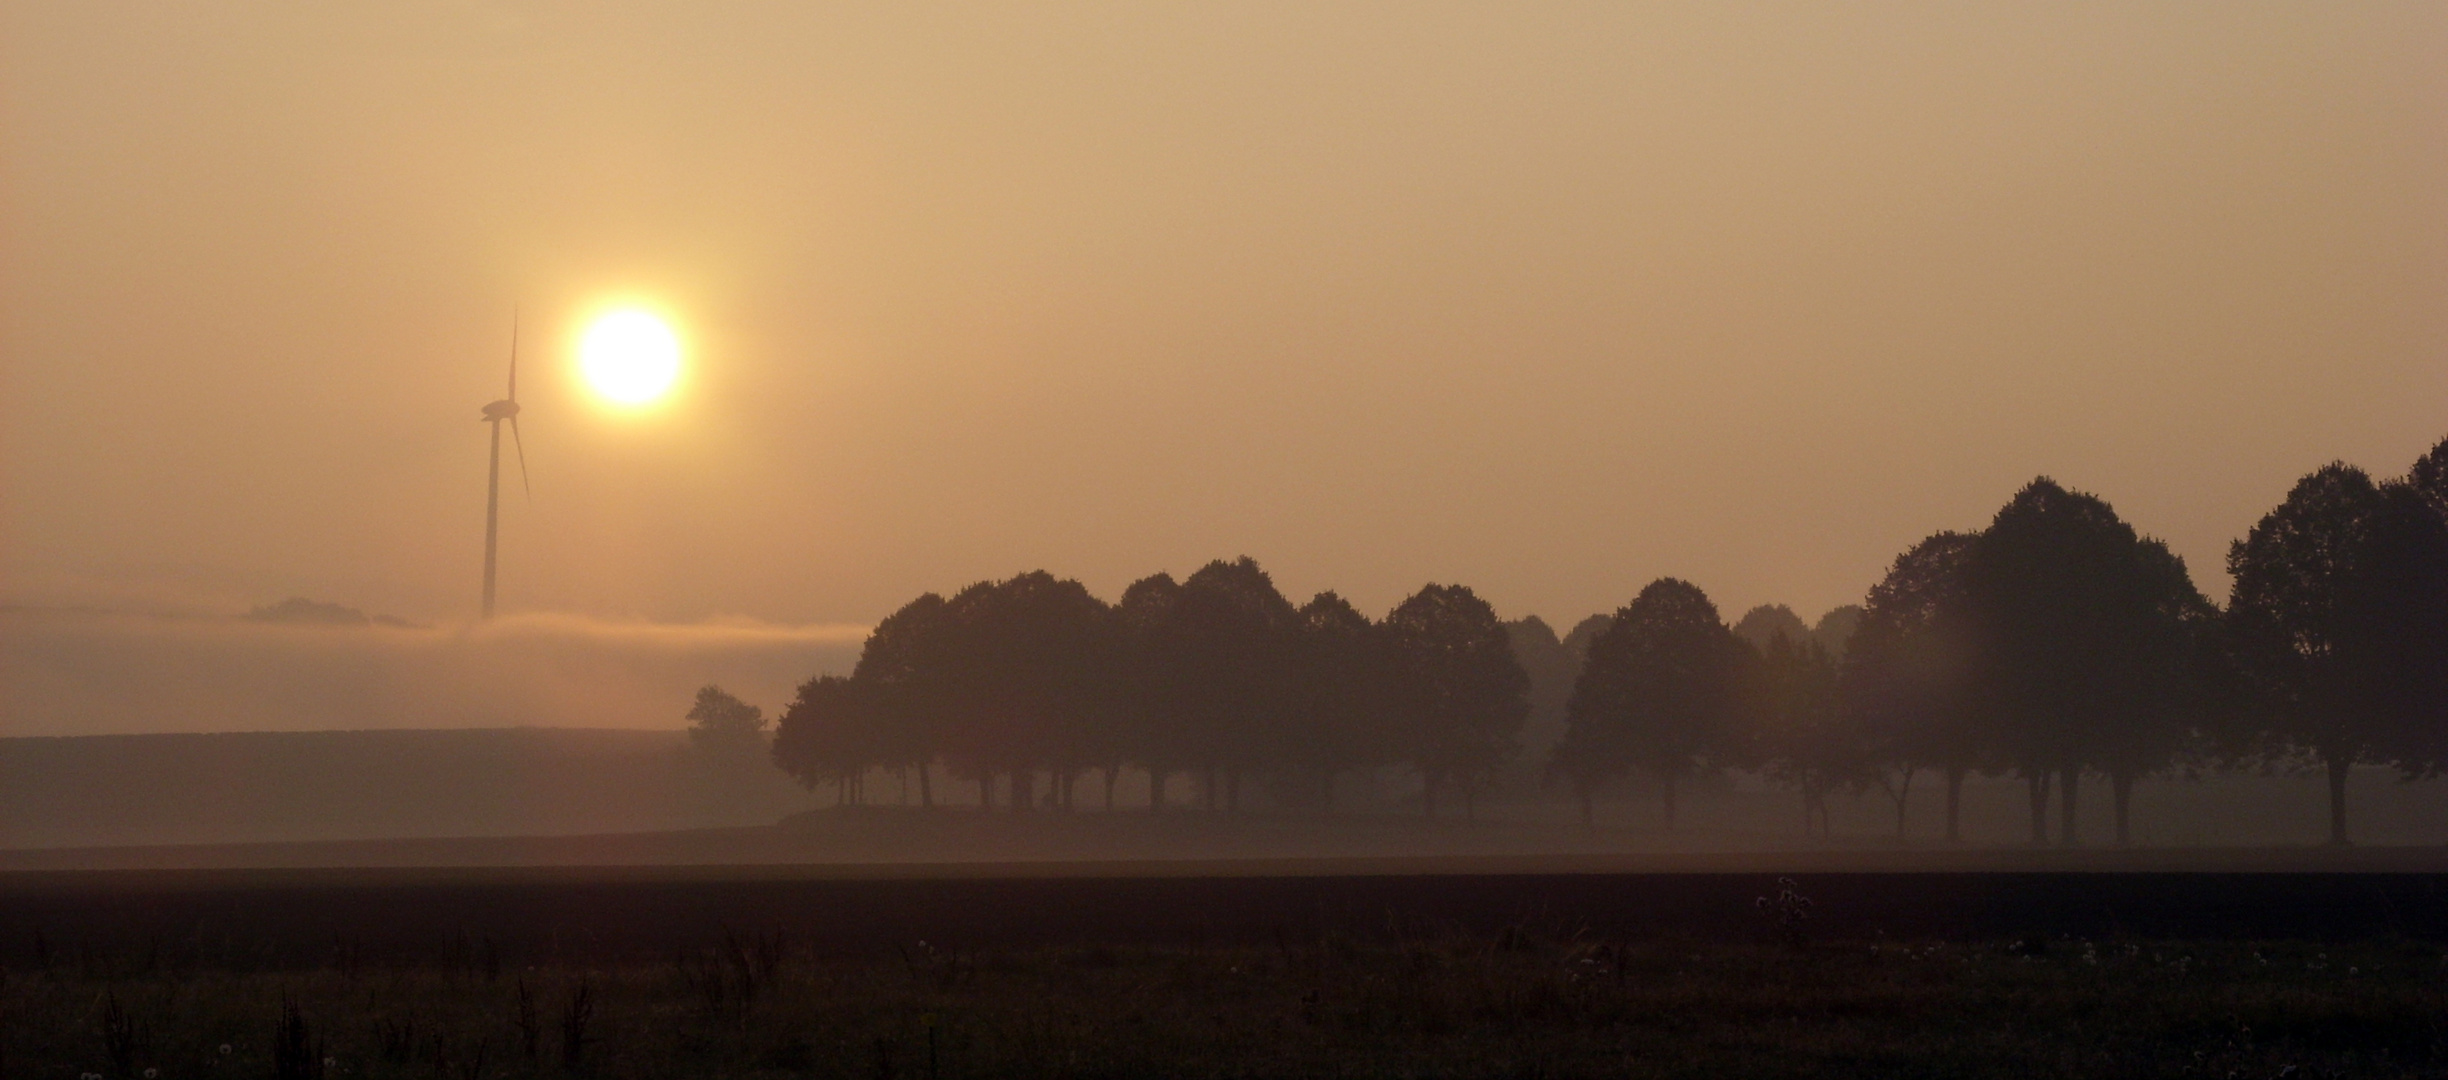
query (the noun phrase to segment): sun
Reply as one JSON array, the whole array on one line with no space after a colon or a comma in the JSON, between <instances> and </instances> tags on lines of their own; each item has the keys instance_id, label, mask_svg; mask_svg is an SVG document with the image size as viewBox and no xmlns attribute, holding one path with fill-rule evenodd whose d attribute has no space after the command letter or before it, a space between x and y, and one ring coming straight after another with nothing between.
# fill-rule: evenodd
<instances>
[{"instance_id":1,"label":"sun","mask_svg":"<svg viewBox=\"0 0 2448 1080\"><path fill-rule=\"evenodd\" d=\"M605 313L590 324L580 342L579 359L586 380L598 394L619 404L636 405L648 403L667 393L679 374L681 357L678 338L662 319L641 310L625 309Z\"/></svg>"}]
</instances>

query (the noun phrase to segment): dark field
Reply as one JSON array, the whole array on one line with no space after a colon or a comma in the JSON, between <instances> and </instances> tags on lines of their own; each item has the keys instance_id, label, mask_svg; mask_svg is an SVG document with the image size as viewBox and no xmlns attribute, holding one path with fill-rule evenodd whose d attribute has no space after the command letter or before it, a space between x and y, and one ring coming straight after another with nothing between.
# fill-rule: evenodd
<instances>
[{"instance_id":1,"label":"dark field","mask_svg":"<svg viewBox=\"0 0 2448 1080\"><path fill-rule=\"evenodd\" d=\"M2448 875L2433 873L1812 873L1796 880L1812 902L1800 935L1782 935L1755 902L1777 884L1771 873L1300 875L1293 866L1247 876L1045 876L927 876L903 869L790 877L770 869L313 871L19 874L0 877L0 1076L308 1076L448 1076L1727 1076L2117 1076L2448 1075Z\"/></svg>"}]
</instances>

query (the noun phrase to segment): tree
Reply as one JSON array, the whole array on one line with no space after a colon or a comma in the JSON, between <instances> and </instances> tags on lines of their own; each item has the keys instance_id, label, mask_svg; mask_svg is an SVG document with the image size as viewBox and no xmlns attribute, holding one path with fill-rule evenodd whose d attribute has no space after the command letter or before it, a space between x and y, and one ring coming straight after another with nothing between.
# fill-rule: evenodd
<instances>
[{"instance_id":1,"label":"tree","mask_svg":"<svg viewBox=\"0 0 2448 1080\"><path fill-rule=\"evenodd\" d=\"M1839 665L1845 660L1852 640L1858 630L1864 615L1864 606L1848 604L1834 608L1825 613L1811 631L1812 637Z\"/></svg>"},{"instance_id":2,"label":"tree","mask_svg":"<svg viewBox=\"0 0 2448 1080\"><path fill-rule=\"evenodd\" d=\"M2391 530L2393 565L2408 578L2400 593L2411 601L2404 610L2416 616L2398 639L2408 653L2402 705L2419 733L2400 759L2429 777L2448 772L2448 624L2448 603L2426 603L2422 597L2436 597L2448 588L2438 578L2448 571L2448 556L2438 555L2439 535L2433 525L2448 529L2448 439L2443 439L2415 463L2402 485L2432 510L2428 522L2403 507L2395 507Z\"/></svg>"},{"instance_id":3,"label":"tree","mask_svg":"<svg viewBox=\"0 0 2448 1080\"><path fill-rule=\"evenodd\" d=\"M1177 628L1182 587L1169 574L1159 573L1130 584L1115 607L1122 654L1116 670L1121 723L1117 730L1116 758L1135 761L1147 769L1150 779L1149 812L1162 813L1171 775L1190 766L1184 735L1188 725L1183 703L1185 695L1180 685L1188 660ZM1111 803L1111 775L1109 771L1107 803Z\"/></svg>"},{"instance_id":4,"label":"tree","mask_svg":"<svg viewBox=\"0 0 2448 1080\"><path fill-rule=\"evenodd\" d=\"M2405 482L2428 501L2439 516L2448 517L2448 438L2444 438L2413 465Z\"/></svg>"},{"instance_id":5,"label":"tree","mask_svg":"<svg viewBox=\"0 0 2448 1080\"><path fill-rule=\"evenodd\" d=\"M1183 723L1179 753L1208 772L1207 796L1210 807L1237 811L1242 777L1279 759L1291 739L1299 674L1300 616L1254 560L1214 561L1184 580L1167 632L1171 669L1165 683L1176 696L1174 708Z\"/></svg>"},{"instance_id":6,"label":"tree","mask_svg":"<svg viewBox=\"0 0 2448 1080\"><path fill-rule=\"evenodd\" d=\"M1878 770L1860 725L1851 722L1842 707L1837 664L1815 640L1796 641L1779 632L1747 667L1753 678L1746 704L1753 717L1745 726L1756 732L1768 775L1797 789L1803 798L1806 835L1828 836L1831 831L1826 797L1839 787L1861 790L1877 780Z\"/></svg>"},{"instance_id":7,"label":"tree","mask_svg":"<svg viewBox=\"0 0 2448 1080\"><path fill-rule=\"evenodd\" d=\"M2130 842L2131 791L2136 780L2167 767L2199 739L2211 694L2207 657L2215 642L2218 611L2194 586L2183 561L2158 540L2144 538L2136 546L2126 585L2129 591L2118 666L2110 674L2118 679L2109 706L2084 753L2085 763L2108 775L2112 785L2115 843L2122 847Z\"/></svg>"},{"instance_id":8,"label":"tree","mask_svg":"<svg viewBox=\"0 0 2448 1080\"><path fill-rule=\"evenodd\" d=\"M1580 658L1545 621L1534 615L1505 623L1515 656L1531 679L1531 710L1522 734L1523 750L1543 762L1563 732L1565 707L1580 666Z\"/></svg>"},{"instance_id":9,"label":"tree","mask_svg":"<svg viewBox=\"0 0 2448 1080\"><path fill-rule=\"evenodd\" d=\"M1335 777L1345 772L1391 761L1394 675L1386 643L1378 628L1338 594L1322 591L1299 610L1301 634L1297 711L1301 727L1285 745L1281 765L1292 774L1287 779L1311 792L1320 807L1331 809Z\"/></svg>"},{"instance_id":10,"label":"tree","mask_svg":"<svg viewBox=\"0 0 2448 1080\"><path fill-rule=\"evenodd\" d=\"M2332 844L2348 844L2347 791L2350 770L2358 762L2393 763L2412 773L2422 769L2423 715L2437 707L2441 608L2448 596L2439 579L2448 567L2448 545L2439 516L2416 484L2376 485L2361 469L2335 462L2299 480L2283 502L2231 547L2228 562L2235 584L2228 615L2228 638L2261 718L2278 750L2309 754L2327 770Z\"/></svg>"},{"instance_id":11,"label":"tree","mask_svg":"<svg viewBox=\"0 0 2448 1080\"><path fill-rule=\"evenodd\" d=\"M693 747L703 754L728 758L757 757L766 750L766 720L760 707L749 705L716 685L709 684L698 691L692 709L686 714L688 735Z\"/></svg>"},{"instance_id":12,"label":"tree","mask_svg":"<svg viewBox=\"0 0 2448 1080\"><path fill-rule=\"evenodd\" d=\"M1984 749L1966 711L1965 680L1968 660L1962 640L1939 627L1940 612L1960 606L1964 571L1974 536L1944 531L1924 539L1896 559L1881 582L1870 590L1842 665L1841 691L1847 715L1877 747L1877 757L1905 773L1899 791L1909 791L1909 775L1921 768L1940 768L1946 779L1946 840L1958 840L1962 786L1967 773L1985 763ZM1899 798L1899 829L1904 812Z\"/></svg>"},{"instance_id":13,"label":"tree","mask_svg":"<svg viewBox=\"0 0 2448 1080\"><path fill-rule=\"evenodd\" d=\"M2409 481L2383 484L2372 555L2372 583L2360 598L2365 611L2360 617L2375 626L2376 650L2374 669L2376 706L2392 719L2381 749L2410 778L2448 773L2448 508Z\"/></svg>"},{"instance_id":14,"label":"tree","mask_svg":"<svg viewBox=\"0 0 2448 1080\"><path fill-rule=\"evenodd\" d=\"M2086 767L2114 768L2129 778L2165 740L2131 737L2130 729L2166 723L2164 704L2193 669L2183 651L2185 613L2206 607L2176 557L2139 535L2097 496L2067 490L2043 476L2017 493L1973 543L1965 567L1956 627L1971 645L1970 696L1996 743L2033 785L2034 842L2045 841L2045 777L2056 776L2062 802L2061 843L2077 844L2079 779Z\"/></svg>"},{"instance_id":15,"label":"tree","mask_svg":"<svg viewBox=\"0 0 2448 1080\"><path fill-rule=\"evenodd\" d=\"M951 704L937 675L948 617L948 601L933 592L920 595L880 623L866 641L851 677L867 697L867 734L862 744L870 766L916 769L922 806L932 808L932 772L943 742L945 715Z\"/></svg>"},{"instance_id":16,"label":"tree","mask_svg":"<svg viewBox=\"0 0 2448 1080\"><path fill-rule=\"evenodd\" d=\"M879 725L872 687L846 678L823 674L801 685L778 725L770 752L776 766L811 790L828 781L837 784L837 802L847 803L859 800L859 780L873 765L877 756L874 744Z\"/></svg>"},{"instance_id":17,"label":"tree","mask_svg":"<svg viewBox=\"0 0 2448 1080\"><path fill-rule=\"evenodd\" d=\"M1792 646L1799 646L1811 638L1809 627L1785 604L1763 604L1753 608L1734 624L1732 633L1763 655L1779 637L1783 638Z\"/></svg>"},{"instance_id":18,"label":"tree","mask_svg":"<svg viewBox=\"0 0 2448 1080\"><path fill-rule=\"evenodd\" d=\"M1652 773L1662 782L1666 823L1671 829L1676 816L1676 781L1716 766L1747 759L1750 745L1738 725L1748 651L1719 620L1717 610L1701 589L1677 579L1661 579L1647 586L1590 644L1589 655L1568 706L1568 729L1557 750L1557 766L1572 780L1582 799L1584 821L1589 818L1589 791L1636 768Z\"/></svg>"},{"instance_id":19,"label":"tree","mask_svg":"<svg viewBox=\"0 0 2448 1080\"><path fill-rule=\"evenodd\" d=\"M1423 813L1433 819L1440 788L1458 784L1470 815L1477 789L1517 748L1516 740L1530 710L1530 680L1513 652L1507 632L1491 607L1465 586L1429 584L1396 607L1381 626L1395 672L1402 754L1423 777Z\"/></svg>"},{"instance_id":20,"label":"tree","mask_svg":"<svg viewBox=\"0 0 2448 1080\"><path fill-rule=\"evenodd\" d=\"M1097 745L1105 715L1115 706L1109 676L1115 664L1118 640L1110 610L1077 582L1034 570L1001 582L977 583L947 602L929 680L942 689L948 715L958 719L941 732L945 758L986 785L995 774L1009 777L1010 807L1017 812L1035 804L1035 775L1040 768L1050 772L1055 803L1070 806L1071 780L1083 764L1105 754Z\"/></svg>"}]
</instances>

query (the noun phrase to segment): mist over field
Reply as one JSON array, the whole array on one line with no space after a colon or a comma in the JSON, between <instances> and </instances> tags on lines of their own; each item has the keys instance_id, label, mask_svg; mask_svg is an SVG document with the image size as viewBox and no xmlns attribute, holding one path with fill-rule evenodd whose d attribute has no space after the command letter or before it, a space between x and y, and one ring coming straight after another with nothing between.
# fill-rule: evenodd
<instances>
[{"instance_id":1,"label":"mist over field","mask_svg":"<svg viewBox=\"0 0 2448 1080\"><path fill-rule=\"evenodd\" d=\"M0 610L0 736L534 726L678 730L696 688L717 681L752 699L779 705L797 684L820 672L847 672L866 633L863 627L778 625L753 622L662 624L536 613L456 626L335 625L268 622L228 616L129 614L18 608Z\"/></svg>"}]
</instances>

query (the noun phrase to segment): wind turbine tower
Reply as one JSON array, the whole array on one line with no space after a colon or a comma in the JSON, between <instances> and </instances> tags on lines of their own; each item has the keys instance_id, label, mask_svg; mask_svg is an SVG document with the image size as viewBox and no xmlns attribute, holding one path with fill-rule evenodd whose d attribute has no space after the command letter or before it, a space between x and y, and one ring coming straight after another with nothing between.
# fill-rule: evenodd
<instances>
[{"instance_id":1,"label":"wind turbine tower","mask_svg":"<svg viewBox=\"0 0 2448 1080\"><path fill-rule=\"evenodd\" d=\"M517 418L521 408L516 400L516 373L518 342L518 324L514 315L513 338L511 347L507 398L486 404L482 409L482 421L490 424L490 458L488 475L483 575L482 617L489 620L495 612L500 455L500 437L503 421L509 423L517 453L523 489L531 496Z\"/></svg>"}]
</instances>

